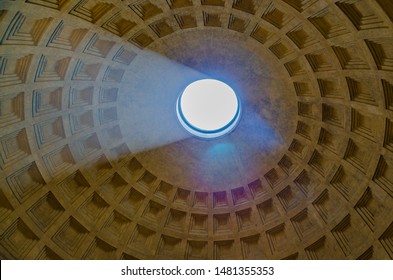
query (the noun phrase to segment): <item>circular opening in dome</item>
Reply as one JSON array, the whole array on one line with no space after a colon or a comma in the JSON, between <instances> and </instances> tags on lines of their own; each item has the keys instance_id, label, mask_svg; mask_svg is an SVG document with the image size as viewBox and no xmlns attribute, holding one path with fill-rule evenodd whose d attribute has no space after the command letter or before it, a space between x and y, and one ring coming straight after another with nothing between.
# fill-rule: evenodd
<instances>
[{"instance_id":1,"label":"circular opening in dome","mask_svg":"<svg viewBox=\"0 0 393 280\"><path fill-rule=\"evenodd\" d=\"M180 122L186 130L196 136L204 138L213 138L221 136L230 132L236 125L240 117L240 105L236 94L232 88L226 84L220 81L212 79L204 79L193 82L187 86L177 101L177 115Z\"/></svg>"}]
</instances>

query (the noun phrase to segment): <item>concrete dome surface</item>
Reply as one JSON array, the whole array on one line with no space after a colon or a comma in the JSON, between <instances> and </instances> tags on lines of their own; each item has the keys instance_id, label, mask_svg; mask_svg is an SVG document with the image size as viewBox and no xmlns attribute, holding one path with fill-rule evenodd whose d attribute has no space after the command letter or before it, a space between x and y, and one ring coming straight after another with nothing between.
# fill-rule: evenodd
<instances>
[{"instance_id":1,"label":"concrete dome surface","mask_svg":"<svg viewBox=\"0 0 393 280\"><path fill-rule=\"evenodd\" d=\"M387 0L1 0L0 5L0 259L293 259L316 260L321 259L393 259L393 1ZM188 84L200 79L217 79L229 85L236 93L241 104L241 116L236 127L226 135L216 139L204 140L187 133L176 118L177 98Z\"/></svg>"}]
</instances>

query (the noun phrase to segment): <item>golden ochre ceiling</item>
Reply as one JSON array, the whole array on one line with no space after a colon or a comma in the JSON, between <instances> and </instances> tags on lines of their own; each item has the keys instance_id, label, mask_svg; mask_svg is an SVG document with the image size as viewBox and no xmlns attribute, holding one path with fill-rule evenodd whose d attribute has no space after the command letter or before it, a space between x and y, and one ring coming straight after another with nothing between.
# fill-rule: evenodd
<instances>
[{"instance_id":1,"label":"golden ochre ceiling","mask_svg":"<svg viewBox=\"0 0 393 280\"><path fill-rule=\"evenodd\" d=\"M393 259L393 3L388 0L68 0L2 0L0 4L0 258L5 259ZM190 137L176 120L175 103L180 92L189 82L202 77L212 77L227 81L238 93L244 110L238 127L228 135L212 142Z\"/></svg>"}]
</instances>

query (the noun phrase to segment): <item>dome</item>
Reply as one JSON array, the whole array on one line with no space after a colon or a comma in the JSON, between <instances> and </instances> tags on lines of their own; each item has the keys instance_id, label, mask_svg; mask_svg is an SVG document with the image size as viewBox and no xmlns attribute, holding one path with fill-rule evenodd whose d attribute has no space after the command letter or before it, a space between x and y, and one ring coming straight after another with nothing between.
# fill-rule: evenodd
<instances>
[{"instance_id":1,"label":"dome","mask_svg":"<svg viewBox=\"0 0 393 280\"><path fill-rule=\"evenodd\" d=\"M121 0L4 0L0 4L0 259L305 259L393 259L393 224L393 6L389 0ZM222 136L207 140L190 134L178 120L176 110L178 98L185 88L194 81L208 79L219 80L233 89L241 106L238 123Z\"/></svg>"}]
</instances>

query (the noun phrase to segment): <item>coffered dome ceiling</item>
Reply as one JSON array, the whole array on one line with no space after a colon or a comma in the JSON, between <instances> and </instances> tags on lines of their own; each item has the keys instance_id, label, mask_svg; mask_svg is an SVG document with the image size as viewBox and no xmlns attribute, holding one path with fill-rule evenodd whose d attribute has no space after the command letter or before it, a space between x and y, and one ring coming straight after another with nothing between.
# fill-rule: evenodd
<instances>
[{"instance_id":1,"label":"coffered dome ceiling","mask_svg":"<svg viewBox=\"0 0 393 280\"><path fill-rule=\"evenodd\" d=\"M65 0L5 0L0 2L0 253L1 259L393 259L393 3L388 0ZM241 121L233 132L216 140L203 140L190 136L177 121L175 106L178 96L189 83L201 78L215 78L225 82L237 91L242 107Z\"/></svg>"}]
</instances>

